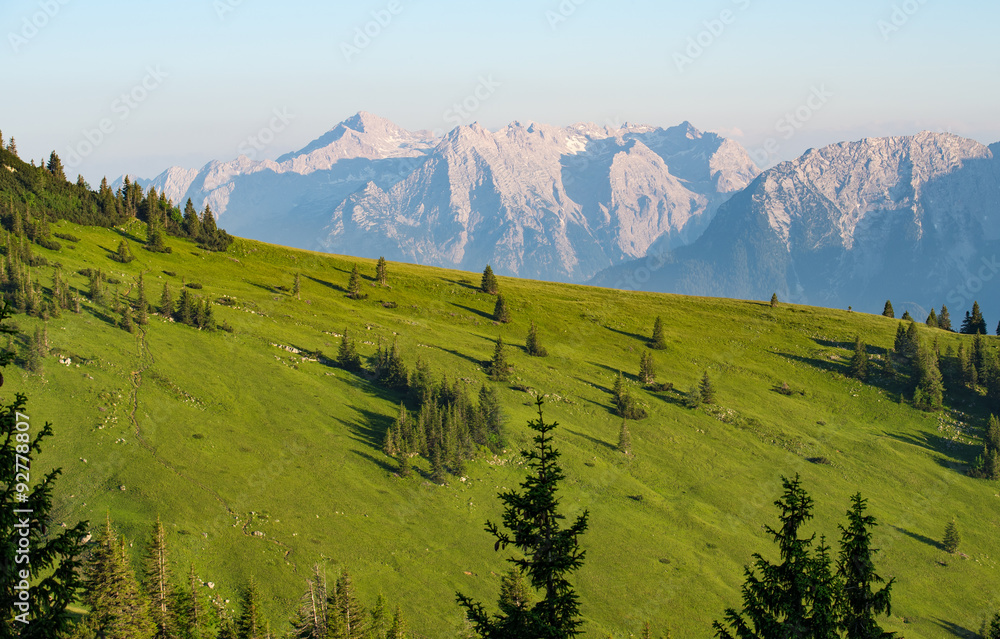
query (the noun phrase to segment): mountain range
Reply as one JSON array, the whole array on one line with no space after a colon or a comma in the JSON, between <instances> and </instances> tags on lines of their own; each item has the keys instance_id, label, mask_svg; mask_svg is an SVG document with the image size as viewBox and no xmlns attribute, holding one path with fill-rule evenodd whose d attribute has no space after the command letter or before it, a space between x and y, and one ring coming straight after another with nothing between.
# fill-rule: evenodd
<instances>
[{"instance_id":1,"label":"mountain range","mask_svg":"<svg viewBox=\"0 0 1000 639\"><path fill-rule=\"evenodd\" d=\"M361 112L342 122L300 150L272 160L255 161L243 156L228 162L212 161L197 171L174 167L141 185L155 187L177 203L190 198L199 208L209 204L231 233L307 249L474 270L490 263L498 274L644 290L766 300L774 292L787 301L877 311L889 296L918 313L944 303L959 311L976 299L1000 309L997 287L988 284L1000 271L1000 143L990 147L951 134L926 132L910 137L874 138L831 145L761 172L738 142L684 124L666 129L629 123L617 128L581 123L565 127L515 122L495 132L476 124L457 127L443 136L406 130L379 116Z\"/></svg>"}]
</instances>

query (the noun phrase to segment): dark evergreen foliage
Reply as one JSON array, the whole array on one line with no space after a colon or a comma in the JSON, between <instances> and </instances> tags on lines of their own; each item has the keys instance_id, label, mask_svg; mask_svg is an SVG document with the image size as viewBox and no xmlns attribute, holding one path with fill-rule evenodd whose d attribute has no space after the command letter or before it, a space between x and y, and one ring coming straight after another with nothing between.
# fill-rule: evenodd
<instances>
[{"instance_id":1,"label":"dark evergreen foliage","mask_svg":"<svg viewBox=\"0 0 1000 639\"><path fill-rule=\"evenodd\" d=\"M944 330L948 331L952 331L952 325L949 312L947 306L943 305L940 313L938 317L938 327Z\"/></svg>"},{"instance_id":2,"label":"dark evergreen foliage","mask_svg":"<svg viewBox=\"0 0 1000 639\"><path fill-rule=\"evenodd\" d=\"M485 268L482 276L480 288L482 292L492 295L497 294L499 290L499 283L489 264Z\"/></svg>"},{"instance_id":3,"label":"dark evergreen foliage","mask_svg":"<svg viewBox=\"0 0 1000 639\"><path fill-rule=\"evenodd\" d=\"M849 373L851 377L864 381L867 379L869 361L866 346L861 340L859 334L855 340L854 351L849 369Z\"/></svg>"},{"instance_id":4,"label":"dark evergreen foliage","mask_svg":"<svg viewBox=\"0 0 1000 639\"><path fill-rule=\"evenodd\" d=\"M658 350L663 350L667 348L662 317L657 316L655 320L653 330L649 347Z\"/></svg>"},{"instance_id":5,"label":"dark evergreen foliage","mask_svg":"<svg viewBox=\"0 0 1000 639\"><path fill-rule=\"evenodd\" d=\"M504 529L488 520L486 530L496 539L495 550L515 546L522 556L508 560L525 574L533 587L542 592L542 599L533 605L501 607L501 612L491 617L481 604L460 593L456 596L478 635L483 638L524 637L563 639L579 634L581 623L578 598L568 576L582 566L586 554L579 546L579 537L587 530L589 513L585 511L567 528L560 527L564 516L558 512L557 489L564 476L558 464L559 453L552 444L551 432L558 424L545 424L542 413L542 398L537 398L538 418L528 424L536 432L534 449L522 452L529 469L529 475L521 485L521 491L508 491L499 495L504 507L502 522Z\"/></svg>"},{"instance_id":6,"label":"dark evergreen foliage","mask_svg":"<svg viewBox=\"0 0 1000 639\"><path fill-rule=\"evenodd\" d=\"M837 573L841 586L839 613L839 626L848 639L890 639L895 634L885 632L878 624L877 618L882 615L891 615L891 590L896 578L891 578L885 586L877 590L872 589L886 582L876 571L872 557L879 551L872 548L872 529L878 526L875 517L865 514L867 501L858 493L852 496L852 506L847 512L847 526L838 526L841 533L841 547L837 564Z\"/></svg>"},{"instance_id":7,"label":"dark evergreen foliage","mask_svg":"<svg viewBox=\"0 0 1000 639\"><path fill-rule=\"evenodd\" d=\"M707 371L705 371L699 385L700 399L702 403L713 404L715 400L715 391Z\"/></svg>"},{"instance_id":8,"label":"dark evergreen foliage","mask_svg":"<svg viewBox=\"0 0 1000 639\"><path fill-rule=\"evenodd\" d=\"M913 321L913 319L908 310L906 310L901 318L902 321Z\"/></svg>"},{"instance_id":9,"label":"dark evergreen foliage","mask_svg":"<svg viewBox=\"0 0 1000 639\"><path fill-rule=\"evenodd\" d=\"M932 308L925 322L926 325L931 328L939 328L939 320L934 308Z\"/></svg>"},{"instance_id":10,"label":"dark evergreen foliage","mask_svg":"<svg viewBox=\"0 0 1000 639\"><path fill-rule=\"evenodd\" d=\"M362 299L361 286L361 278L358 265L354 264L347 287L347 296L352 299Z\"/></svg>"},{"instance_id":11,"label":"dark evergreen foliage","mask_svg":"<svg viewBox=\"0 0 1000 639\"><path fill-rule=\"evenodd\" d=\"M357 352L354 343L351 339L347 328L345 328L338 351L336 362L339 367L352 372L356 372L361 370L361 357Z\"/></svg>"},{"instance_id":12,"label":"dark evergreen foliage","mask_svg":"<svg viewBox=\"0 0 1000 639\"><path fill-rule=\"evenodd\" d=\"M946 526L944 536L942 542L942 547L948 552L953 554L958 550L961 540L957 525L953 518Z\"/></svg>"},{"instance_id":13,"label":"dark evergreen foliage","mask_svg":"<svg viewBox=\"0 0 1000 639\"><path fill-rule=\"evenodd\" d=\"M387 286L387 263L384 257L380 256L376 265L376 281L382 286Z\"/></svg>"},{"instance_id":14,"label":"dark evergreen foliage","mask_svg":"<svg viewBox=\"0 0 1000 639\"><path fill-rule=\"evenodd\" d=\"M533 320L530 325L529 332L526 339L526 351L529 356L538 357L545 357L548 355L547 351L540 341L536 324Z\"/></svg>"},{"instance_id":15,"label":"dark evergreen foliage","mask_svg":"<svg viewBox=\"0 0 1000 639\"><path fill-rule=\"evenodd\" d=\"M971 313L967 311L961 327L960 332L964 334L987 334L987 325L979 306L978 301L974 301Z\"/></svg>"},{"instance_id":16,"label":"dark evergreen foliage","mask_svg":"<svg viewBox=\"0 0 1000 639\"><path fill-rule=\"evenodd\" d=\"M891 301L887 300L884 307L882 314L884 317L891 318L895 318L893 307Z\"/></svg>"},{"instance_id":17,"label":"dark evergreen foliage","mask_svg":"<svg viewBox=\"0 0 1000 639\"><path fill-rule=\"evenodd\" d=\"M501 293L497 298L492 316L494 321L502 323L509 323L512 321L512 317L504 297Z\"/></svg>"},{"instance_id":18,"label":"dark evergreen foliage","mask_svg":"<svg viewBox=\"0 0 1000 639\"><path fill-rule=\"evenodd\" d=\"M651 353L643 351L640 356L639 372L638 376L641 383L645 385L649 385L655 382L657 372L655 362Z\"/></svg>"},{"instance_id":19,"label":"dark evergreen foliage","mask_svg":"<svg viewBox=\"0 0 1000 639\"><path fill-rule=\"evenodd\" d=\"M777 294L773 293L771 298L770 301L770 306L771 308L775 308L779 305L779 300Z\"/></svg>"},{"instance_id":20,"label":"dark evergreen foliage","mask_svg":"<svg viewBox=\"0 0 1000 639\"><path fill-rule=\"evenodd\" d=\"M507 359L505 346L502 337L498 335L495 345L494 352L492 357L486 368L487 374L492 381L500 382L504 382L509 380L511 376L511 367Z\"/></svg>"}]
</instances>

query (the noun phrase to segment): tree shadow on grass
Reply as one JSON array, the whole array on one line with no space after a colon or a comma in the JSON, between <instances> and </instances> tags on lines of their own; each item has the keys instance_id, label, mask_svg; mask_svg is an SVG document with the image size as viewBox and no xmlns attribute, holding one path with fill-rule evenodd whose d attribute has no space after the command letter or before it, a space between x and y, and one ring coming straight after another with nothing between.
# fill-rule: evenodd
<instances>
[{"instance_id":1,"label":"tree shadow on grass","mask_svg":"<svg viewBox=\"0 0 1000 639\"><path fill-rule=\"evenodd\" d=\"M954 636L969 639L978 639L980 636L978 632L975 632L952 622L936 618L934 621L938 626L952 634Z\"/></svg>"},{"instance_id":2,"label":"tree shadow on grass","mask_svg":"<svg viewBox=\"0 0 1000 639\"><path fill-rule=\"evenodd\" d=\"M390 473L397 473L399 469L397 465L389 462L387 458L380 459L366 452L357 450L351 450L352 453L360 457L373 463L383 470Z\"/></svg>"},{"instance_id":3,"label":"tree shadow on grass","mask_svg":"<svg viewBox=\"0 0 1000 639\"><path fill-rule=\"evenodd\" d=\"M480 287L475 285L468 280L464 280L447 279L447 277L444 281L457 285L464 288L476 291L481 291Z\"/></svg>"},{"instance_id":4,"label":"tree shadow on grass","mask_svg":"<svg viewBox=\"0 0 1000 639\"><path fill-rule=\"evenodd\" d=\"M453 302L452 301L451 305L462 309L479 316L489 321L493 321L493 317L492 313L488 313L480 310Z\"/></svg>"},{"instance_id":5,"label":"tree shadow on grass","mask_svg":"<svg viewBox=\"0 0 1000 639\"><path fill-rule=\"evenodd\" d=\"M432 345L432 347L455 356L464 359L477 366L486 366L489 362L489 360L480 360L476 358L459 352L453 349L449 349L436 345Z\"/></svg>"},{"instance_id":6,"label":"tree shadow on grass","mask_svg":"<svg viewBox=\"0 0 1000 639\"><path fill-rule=\"evenodd\" d=\"M116 227L112 229L119 235L124 238L132 241L142 245L146 244L146 239L141 239L137 236L123 229Z\"/></svg>"},{"instance_id":7,"label":"tree shadow on grass","mask_svg":"<svg viewBox=\"0 0 1000 639\"><path fill-rule=\"evenodd\" d=\"M304 275L305 278L339 292L347 293L347 289L345 287L314 277L308 275Z\"/></svg>"},{"instance_id":8,"label":"tree shadow on grass","mask_svg":"<svg viewBox=\"0 0 1000 639\"><path fill-rule=\"evenodd\" d=\"M936 462L943 467L952 470L958 470L973 462L981 450L980 446L953 441L937 434L924 432L913 435L907 435L885 432L885 436L898 441L923 448L936 454Z\"/></svg>"},{"instance_id":9,"label":"tree shadow on grass","mask_svg":"<svg viewBox=\"0 0 1000 639\"><path fill-rule=\"evenodd\" d=\"M618 329L606 325L602 327L616 333L620 335L638 340L644 345L651 341L650 337L647 336L629 332Z\"/></svg>"},{"instance_id":10,"label":"tree shadow on grass","mask_svg":"<svg viewBox=\"0 0 1000 639\"><path fill-rule=\"evenodd\" d=\"M613 416L617 416L617 413L614 407L592 400L588 398L581 398L585 401L592 404L602 410Z\"/></svg>"},{"instance_id":11,"label":"tree shadow on grass","mask_svg":"<svg viewBox=\"0 0 1000 639\"><path fill-rule=\"evenodd\" d=\"M892 528L897 531L911 538L921 542L939 550L944 550L943 545L938 541L924 535L910 531L901 527L893 525Z\"/></svg>"},{"instance_id":12,"label":"tree shadow on grass","mask_svg":"<svg viewBox=\"0 0 1000 639\"><path fill-rule=\"evenodd\" d=\"M594 444L605 447L610 450L616 450L615 446L609 443L586 434L568 428L564 428L565 431L569 433L587 440Z\"/></svg>"},{"instance_id":13,"label":"tree shadow on grass","mask_svg":"<svg viewBox=\"0 0 1000 639\"><path fill-rule=\"evenodd\" d=\"M838 342L840 341L813 338L813 341L818 345L829 348L835 348L844 349L853 352L854 346L854 342ZM892 352L888 348L874 346L870 344L866 344L866 350L869 355L880 355L885 356Z\"/></svg>"}]
</instances>

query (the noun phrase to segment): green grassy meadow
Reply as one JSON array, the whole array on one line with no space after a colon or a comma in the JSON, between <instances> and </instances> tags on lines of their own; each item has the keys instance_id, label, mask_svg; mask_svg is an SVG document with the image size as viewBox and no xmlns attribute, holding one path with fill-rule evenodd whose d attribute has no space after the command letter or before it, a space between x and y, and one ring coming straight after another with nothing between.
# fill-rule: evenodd
<instances>
[{"instance_id":1,"label":"green grassy meadow","mask_svg":"<svg viewBox=\"0 0 1000 639\"><path fill-rule=\"evenodd\" d=\"M56 495L56 523L89 519L95 531L107 513L138 551L158 515L164 523L178 574L190 564L229 599L252 574L262 586L273 628L282 632L315 562L326 561L330 574L347 565L364 602L370 605L379 592L401 606L416 637L454 637L465 628L456 590L493 604L508 553L496 552L483 523L499 517L498 491L518 485L524 473L517 450L529 445L532 394L501 384L510 444L505 454L468 463L467 477L436 486L419 474L402 480L380 446L401 399L362 378L301 355L316 350L333 359L346 326L365 357L396 338L410 368L420 356L439 375L462 379L474 394L486 378L482 368L499 333L509 344L516 383L546 395L545 418L561 423L555 434L565 473L561 506L568 517L590 510L586 562L575 578L589 637L638 637L644 622L677 638L712 637L711 622L739 602L744 568L755 551L776 560L776 549L761 526L775 523L781 476L800 473L817 509L807 529L825 535L835 550L850 495L860 490L881 524L875 534L880 574L896 578L892 615L884 625L912 639L960 636L999 609L1000 491L996 482L968 479L964 470L979 451L985 416L969 391L948 393L949 410L934 414L911 408L905 383L878 377L864 384L845 376L855 333L869 344L874 364L892 344L897 322L878 316L819 308L629 292L500 277L515 320L501 327L490 320L495 298L478 291L479 274L390 262L388 288L373 285L374 261L300 251L240 239L224 254L205 252L186 240L168 238L172 254L147 253L140 245L144 225L115 230L57 222L51 229L81 238L56 252L33 246L84 292L83 268L102 268L124 292L143 271L150 303L157 304L164 281L178 294L183 280L204 285L191 293L236 301L214 306L215 319L235 330L207 332L152 316L145 330L132 335L116 326L114 314L85 300L81 315L66 311L46 323L52 351L40 376L9 367L3 392L26 391L32 420L52 420L56 430L37 465L63 468ZM610 391L619 369L625 372L650 416L630 425L635 456L630 459L615 450L620 420L613 412ZM654 352L660 380L674 384L674 392L648 393L636 382L639 357L657 314L665 318L669 349ZM716 405L689 410L680 398L707 370L717 389ZM936 545L953 516L962 532L961 555L949 555ZM528 358L522 344L533 319L550 356ZM366 300L349 300L344 291L354 262L365 276ZM108 259L124 236L137 259L126 265ZM957 347L960 336L922 327L922 337ZM17 315L13 321L28 335L42 320ZM52 266L32 269L46 287L52 283ZM295 273L301 273L301 300L290 294ZM796 393L774 392L784 382Z\"/></svg>"}]
</instances>

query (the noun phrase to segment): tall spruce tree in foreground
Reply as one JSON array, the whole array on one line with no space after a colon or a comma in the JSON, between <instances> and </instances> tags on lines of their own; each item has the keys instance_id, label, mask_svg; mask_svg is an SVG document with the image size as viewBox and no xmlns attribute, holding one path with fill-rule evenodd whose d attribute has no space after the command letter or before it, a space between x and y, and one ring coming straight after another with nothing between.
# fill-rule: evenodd
<instances>
[{"instance_id":1,"label":"tall spruce tree in foreground","mask_svg":"<svg viewBox=\"0 0 1000 639\"><path fill-rule=\"evenodd\" d=\"M490 265L486 265L482 276L480 289L483 292L491 295L496 294L499 290L499 286L498 281Z\"/></svg>"},{"instance_id":2,"label":"tall spruce tree in foreground","mask_svg":"<svg viewBox=\"0 0 1000 639\"><path fill-rule=\"evenodd\" d=\"M240 608L239 615L236 621L236 635L238 639L265 639L265 623L262 617L260 594L255 580L252 576L240 594Z\"/></svg>"},{"instance_id":3,"label":"tall spruce tree in foreground","mask_svg":"<svg viewBox=\"0 0 1000 639\"><path fill-rule=\"evenodd\" d=\"M536 603L522 606L502 606L499 614L490 616L481 604L460 593L457 597L476 633L484 639L527 638L565 639L579 634L581 623L578 597L567 577L582 566L586 554L579 546L579 536L587 530L589 513L585 511L570 525L564 528L560 525L565 516L558 511L559 500L556 495L560 481L565 478L558 464L559 451L554 448L551 433L558 423L544 423L542 411L543 399L537 398L538 418L527 425L536 432L533 449L523 452L530 474L521 484L521 492L512 490L499 494L504 507L501 527L488 520L486 530L496 539L495 550L514 546L523 557L507 559L526 575L533 588L541 592L542 598Z\"/></svg>"},{"instance_id":4,"label":"tall spruce tree in foreground","mask_svg":"<svg viewBox=\"0 0 1000 639\"><path fill-rule=\"evenodd\" d=\"M886 581L876 573L873 558L879 550L872 548L872 529L878 525L873 516L865 514L868 502L858 493L851 497L852 506L847 512L847 526L838 525L841 535L841 547L837 564L837 575L840 580L842 590L839 609L839 626L846 634L847 639L890 639L895 634L886 632L878 625L877 618L881 615L891 615L891 590L896 578L891 578L885 586L877 590L872 589Z\"/></svg>"},{"instance_id":5,"label":"tall spruce tree in foreground","mask_svg":"<svg viewBox=\"0 0 1000 639\"><path fill-rule=\"evenodd\" d=\"M890 300L886 300L882 314L884 317L891 318L895 318L893 307Z\"/></svg>"},{"instance_id":6,"label":"tall spruce tree in foreground","mask_svg":"<svg viewBox=\"0 0 1000 639\"><path fill-rule=\"evenodd\" d=\"M831 639L836 636L832 628L834 616L830 589L835 589L829 574L829 563L824 550L814 555L810 550L816 535L801 538L799 530L812 516L813 502L802 487L798 474L794 479L782 478L784 494L774 503L780 510L778 530L766 525L765 529L779 547L780 563L774 564L755 553L753 566L745 568L746 581L743 586L743 606L741 610L727 609L724 616L725 625L717 621L712 624L719 639L745 639L814 638Z\"/></svg>"},{"instance_id":7,"label":"tall spruce tree in foreground","mask_svg":"<svg viewBox=\"0 0 1000 639\"><path fill-rule=\"evenodd\" d=\"M32 486L19 481L18 457L37 463L42 444L52 435L52 425L23 418L28 413L27 396L14 392L12 401L0 404L0 489L2 493L2 507L0 511L0 608L4 613L0 623L0 636L45 639L59 636L68 628L70 616L65 608L76 601L82 582L79 572L82 565L82 540L86 534L86 523L82 522L67 530L60 531L51 520L52 496L55 481L62 469L51 470ZM30 608L25 611L20 595L21 570L27 566L15 562L24 519L28 524L28 539L31 549ZM12 311L6 302L0 302L0 334L14 335L17 331L6 324ZM13 361L14 353L3 350L0 354L0 367L5 367ZM18 428L18 423L28 425L28 429ZM16 510L30 511L18 514ZM23 615L19 621L14 615Z\"/></svg>"},{"instance_id":8,"label":"tall spruce tree in foreground","mask_svg":"<svg viewBox=\"0 0 1000 639\"><path fill-rule=\"evenodd\" d=\"M538 333L537 327L534 321L532 321L530 327L528 335L526 339L526 351L528 355L536 357L546 357L548 353L544 346L541 343Z\"/></svg>"},{"instance_id":9,"label":"tall spruce tree in foreground","mask_svg":"<svg viewBox=\"0 0 1000 639\"><path fill-rule=\"evenodd\" d=\"M155 639L170 639L176 635L176 620L174 612L172 598L171 569L168 561L166 535L159 516L153 527L147 555L143 585L150 599L151 607L151 617L156 630Z\"/></svg>"},{"instance_id":10,"label":"tall spruce tree in foreground","mask_svg":"<svg viewBox=\"0 0 1000 639\"><path fill-rule=\"evenodd\" d=\"M657 316L655 320L653 330L649 347L658 350L663 350L667 348L667 344L666 344L662 317Z\"/></svg>"}]
</instances>

